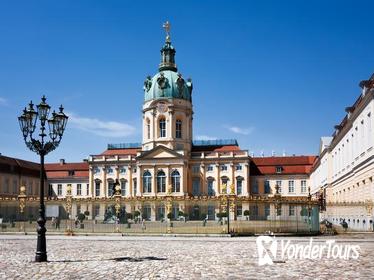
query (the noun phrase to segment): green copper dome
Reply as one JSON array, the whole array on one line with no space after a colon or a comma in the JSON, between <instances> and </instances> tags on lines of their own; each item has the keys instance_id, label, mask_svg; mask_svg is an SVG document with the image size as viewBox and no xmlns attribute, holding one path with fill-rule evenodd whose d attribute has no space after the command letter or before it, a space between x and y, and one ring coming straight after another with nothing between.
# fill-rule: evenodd
<instances>
[{"instance_id":1,"label":"green copper dome","mask_svg":"<svg viewBox=\"0 0 374 280\"><path fill-rule=\"evenodd\" d=\"M185 81L180 74L174 71L170 70L159 71L153 78L148 77L144 83L145 101L148 101L153 99L170 98L184 99L185 100L191 101L192 85L191 80Z\"/></svg>"},{"instance_id":2,"label":"green copper dome","mask_svg":"<svg viewBox=\"0 0 374 280\"><path fill-rule=\"evenodd\" d=\"M175 48L171 45L170 38L169 34L168 34L164 45L161 50L161 62L159 66L159 72L152 77L148 76L144 82L144 92L145 102L150 100L157 99L170 98L183 99L191 102L192 90L192 83L191 79L185 80L180 73L177 72L177 68L175 62Z\"/></svg>"}]
</instances>

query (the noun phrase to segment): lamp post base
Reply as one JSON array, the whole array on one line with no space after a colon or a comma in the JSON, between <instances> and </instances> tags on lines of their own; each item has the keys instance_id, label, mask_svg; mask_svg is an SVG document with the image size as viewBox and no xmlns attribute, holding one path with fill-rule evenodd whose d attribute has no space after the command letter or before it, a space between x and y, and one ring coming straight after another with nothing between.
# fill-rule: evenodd
<instances>
[{"instance_id":1,"label":"lamp post base","mask_svg":"<svg viewBox=\"0 0 374 280\"><path fill-rule=\"evenodd\" d=\"M47 254L42 252L36 252L35 261L36 262L47 262Z\"/></svg>"}]
</instances>

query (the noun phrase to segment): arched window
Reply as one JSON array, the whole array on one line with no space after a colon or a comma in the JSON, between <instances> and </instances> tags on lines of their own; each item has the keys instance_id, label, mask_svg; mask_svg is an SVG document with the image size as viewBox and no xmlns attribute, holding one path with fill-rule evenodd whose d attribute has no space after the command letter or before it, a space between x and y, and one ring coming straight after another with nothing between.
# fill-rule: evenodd
<instances>
[{"instance_id":1,"label":"arched window","mask_svg":"<svg viewBox=\"0 0 374 280\"><path fill-rule=\"evenodd\" d=\"M146 131L147 139L150 139L151 137L151 130L150 121L147 117L146 122Z\"/></svg>"},{"instance_id":2,"label":"arched window","mask_svg":"<svg viewBox=\"0 0 374 280\"><path fill-rule=\"evenodd\" d=\"M223 176L222 178L221 176L221 184L223 185L227 185L225 186L230 187L228 186L229 182L228 184L229 178L227 176Z\"/></svg>"},{"instance_id":3,"label":"arched window","mask_svg":"<svg viewBox=\"0 0 374 280\"><path fill-rule=\"evenodd\" d=\"M182 138L182 121L180 120L176 120L176 138L180 138L178 139Z\"/></svg>"},{"instance_id":4,"label":"arched window","mask_svg":"<svg viewBox=\"0 0 374 280\"><path fill-rule=\"evenodd\" d=\"M237 195L241 195L242 193L242 187L244 178L240 176L236 178L236 193Z\"/></svg>"},{"instance_id":5,"label":"arched window","mask_svg":"<svg viewBox=\"0 0 374 280\"><path fill-rule=\"evenodd\" d=\"M157 173L157 192L166 192L166 177L164 171L163 172L162 170Z\"/></svg>"},{"instance_id":6,"label":"arched window","mask_svg":"<svg viewBox=\"0 0 374 280\"><path fill-rule=\"evenodd\" d=\"M172 191L175 192L180 192L180 173L176 170L174 170L171 175L172 181Z\"/></svg>"},{"instance_id":7,"label":"arched window","mask_svg":"<svg viewBox=\"0 0 374 280\"><path fill-rule=\"evenodd\" d=\"M165 118L161 118L159 121L159 136L160 138L165 137L166 137L166 122Z\"/></svg>"},{"instance_id":8,"label":"arched window","mask_svg":"<svg viewBox=\"0 0 374 280\"><path fill-rule=\"evenodd\" d=\"M127 181L123 179L121 181L121 194L122 196L126 196L127 188Z\"/></svg>"},{"instance_id":9,"label":"arched window","mask_svg":"<svg viewBox=\"0 0 374 280\"><path fill-rule=\"evenodd\" d=\"M147 193L151 192L152 186L152 182L151 184L152 178L152 176L150 172L149 171L145 171L143 174L143 192L145 193Z\"/></svg>"},{"instance_id":10,"label":"arched window","mask_svg":"<svg viewBox=\"0 0 374 280\"><path fill-rule=\"evenodd\" d=\"M215 195L214 186L214 178L212 177L208 177L207 181L208 191L208 195L211 196Z\"/></svg>"}]
</instances>

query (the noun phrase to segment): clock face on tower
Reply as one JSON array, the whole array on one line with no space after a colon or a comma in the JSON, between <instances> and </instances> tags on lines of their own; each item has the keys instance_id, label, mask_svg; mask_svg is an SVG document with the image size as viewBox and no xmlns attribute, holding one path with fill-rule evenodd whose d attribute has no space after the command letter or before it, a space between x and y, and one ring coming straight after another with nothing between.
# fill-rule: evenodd
<instances>
[{"instance_id":1,"label":"clock face on tower","mask_svg":"<svg viewBox=\"0 0 374 280\"><path fill-rule=\"evenodd\" d=\"M165 113L167 110L167 104L166 104L162 102L161 102L157 104L157 109L159 113Z\"/></svg>"}]
</instances>

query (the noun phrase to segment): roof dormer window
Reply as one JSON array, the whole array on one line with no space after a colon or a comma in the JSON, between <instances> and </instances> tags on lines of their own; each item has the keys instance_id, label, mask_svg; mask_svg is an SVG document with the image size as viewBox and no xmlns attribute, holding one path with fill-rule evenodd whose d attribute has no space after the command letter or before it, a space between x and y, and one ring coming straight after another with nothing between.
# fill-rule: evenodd
<instances>
[{"instance_id":1,"label":"roof dormer window","mask_svg":"<svg viewBox=\"0 0 374 280\"><path fill-rule=\"evenodd\" d=\"M75 175L75 171L73 170L69 170L68 173L69 176L74 176Z\"/></svg>"},{"instance_id":2,"label":"roof dormer window","mask_svg":"<svg viewBox=\"0 0 374 280\"><path fill-rule=\"evenodd\" d=\"M283 170L283 167L279 166L276 167L276 172L277 174L281 174Z\"/></svg>"}]
</instances>

